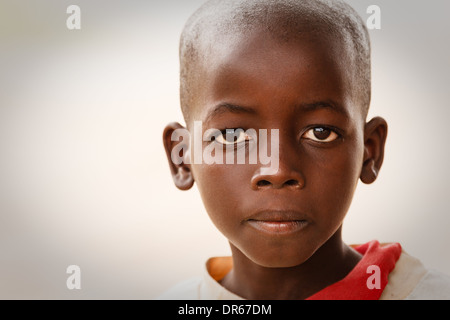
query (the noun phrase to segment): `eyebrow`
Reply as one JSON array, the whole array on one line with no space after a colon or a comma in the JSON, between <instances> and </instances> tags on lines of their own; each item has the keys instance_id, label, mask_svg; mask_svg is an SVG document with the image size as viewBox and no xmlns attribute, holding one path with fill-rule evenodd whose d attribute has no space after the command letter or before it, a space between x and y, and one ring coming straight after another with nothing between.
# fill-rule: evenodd
<instances>
[{"instance_id":1,"label":"eyebrow","mask_svg":"<svg viewBox=\"0 0 450 320\"><path fill-rule=\"evenodd\" d=\"M256 112L254 109L247 107L232 104L228 103L221 103L215 106L207 113L205 122L207 122L211 120L215 117L221 114L229 112L230 113L235 113L240 114L244 113L251 114L255 114Z\"/></svg>"},{"instance_id":2,"label":"eyebrow","mask_svg":"<svg viewBox=\"0 0 450 320\"><path fill-rule=\"evenodd\" d=\"M320 109L329 109L335 112L339 113L343 115L348 115L347 111L339 104L335 103L336 102L329 100L325 100L327 101L321 101L309 103L302 103L295 107L300 109L303 111L314 111Z\"/></svg>"},{"instance_id":3,"label":"eyebrow","mask_svg":"<svg viewBox=\"0 0 450 320\"><path fill-rule=\"evenodd\" d=\"M228 103L220 103L212 108L206 115L205 122L208 122L218 115L229 112L230 113L242 114L243 113L251 114L255 114L256 110L252 108L236 105ZM348 115L347 111L340 105L330 100L322 101L308 103L302 103L295 106L295 109L308 112L314 111L320 109L329 109L340 114L344 115Z\"/></svg>"}]
</instances>

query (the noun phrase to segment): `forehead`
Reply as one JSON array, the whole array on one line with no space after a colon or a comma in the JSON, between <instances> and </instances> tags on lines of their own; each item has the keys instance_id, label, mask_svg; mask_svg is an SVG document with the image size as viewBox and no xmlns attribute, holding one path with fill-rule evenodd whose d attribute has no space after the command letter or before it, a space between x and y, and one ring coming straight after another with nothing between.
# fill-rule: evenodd
<instances>
[{"instance_id":1,"label":"forehead","mask_svg":"<svg viewBox=\"0 0 450 320\"><path fill-rule=\"evenodd\" d=\"M219 36L213 44L203 45L202 59L198 69L201 74L196 87L194 109L190 111L199 120L204 120L216 104L223 102L238 103L253 106L270 103L274 106L279 105L281 100L290 100L294 104L313 102L317 100L337 100L341 105L346 105L349 113L354 111L350 109L351 91L350 60L345 43L338 38L319 32L303 32L295 37L280 39L270 33L260 30L249 32ZM274 101L267 101L268 97Z\"/></svg>"}]
</instances>

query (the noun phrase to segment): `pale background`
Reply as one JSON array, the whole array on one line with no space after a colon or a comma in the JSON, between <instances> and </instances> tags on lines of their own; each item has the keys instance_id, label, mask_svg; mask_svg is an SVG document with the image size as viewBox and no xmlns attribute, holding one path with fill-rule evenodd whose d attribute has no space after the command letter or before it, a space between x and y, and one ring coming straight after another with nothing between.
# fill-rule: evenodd
<instances>
[{"instance_id":1,"label":"pale background","mask_svg":"<svg viewBox=\"0 0 450 320\"><path fill-rule=\"evenodd\" d=\"M186 192L178 191L172 183L161 140L163 127L170 121L182 121L178 98L178 39L185 21L204 0L136 1L30 1L0 0L0 298L54 298L69 299L126 298L151 299L173 284L200 273L206 259L211 256L230 254L227 242L208 219L196 188ZM367 19L366 8L373 3L381 7L383 29L371 31L373 51L373 95L371 115L383 115L390 125L385 162L379 179L371 186L360 184L344 227L344 239L350 243L361 243L374 239L384 242L397 241L411 254L421 259L427 266L450 274L450 191L449 140L450 26L448 1L369 1L348 1ZM71 3L81 6L81 30L71 31L66 28L66 9ZM66 286L66 267L72 263L81 267L81 290L69 291Z\"/></svg>"}]
</instances>

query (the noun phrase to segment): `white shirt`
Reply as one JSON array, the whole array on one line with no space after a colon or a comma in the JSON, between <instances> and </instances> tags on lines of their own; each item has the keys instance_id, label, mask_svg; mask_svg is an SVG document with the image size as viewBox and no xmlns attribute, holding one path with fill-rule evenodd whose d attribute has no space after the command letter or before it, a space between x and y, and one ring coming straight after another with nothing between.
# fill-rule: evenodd
<instances>
[{"instance_id":1,"label":"white shirt","mask_svg":"<svg viewBox=\"0 0 450 320\"><path fill-rule=\"evenodd\" d=\"M400 257L396 263L395 267L388 277L388 282L381 295L380 300L400 300L404 299L409 300L424 300L428 299L441 300L446 300L450 299L450 277L434 270L427 270L419 260L402 251ZM232 266L231 257L216 257L208 260L206 264L201 277L192 278L176 285L158 297L157 300L243 300L243 298L229 291L218 282L231 270Z\"/></svg>"}]
</instances>

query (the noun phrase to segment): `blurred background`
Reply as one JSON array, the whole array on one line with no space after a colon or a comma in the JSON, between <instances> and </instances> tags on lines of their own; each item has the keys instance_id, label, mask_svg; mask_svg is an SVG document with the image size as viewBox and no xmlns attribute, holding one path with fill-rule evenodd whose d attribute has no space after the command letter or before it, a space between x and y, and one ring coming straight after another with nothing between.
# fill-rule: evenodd
<instances>
[{"instance_id":1,"label":"blurred background","mask_svg":"<svg viewBox=\"0 0 450 320\"><path fill-rule=\"evenodd\" d=\"M26 1L0 0L0 299L152 299L177 282L200 274L207 257L231 254L227 242L208 219L196 187L184 193L173 186L162 143L162 131L167 122L183 120L179 109L178 42L180 33L187 18L202 4L204 0L126 1ZM375 4L381 8L381 30L372 30L373 95L370 116L382 115L390 125L385 160L379 179L372 186L360 184L344 225L344 240L349 243L361 243L376 239L382 242L400 242L406 251L422 260L426 266L450 274L450 189L449 144L448 140L450 64L450 2L444 0L424 1L353 0L348 2L367 20L367 6ZM73 3L81 7L81 30L68 30L66 8ZM66 267L77 264L81 270L81 290L68 290Z\"/></svg>"}]
</instances>

